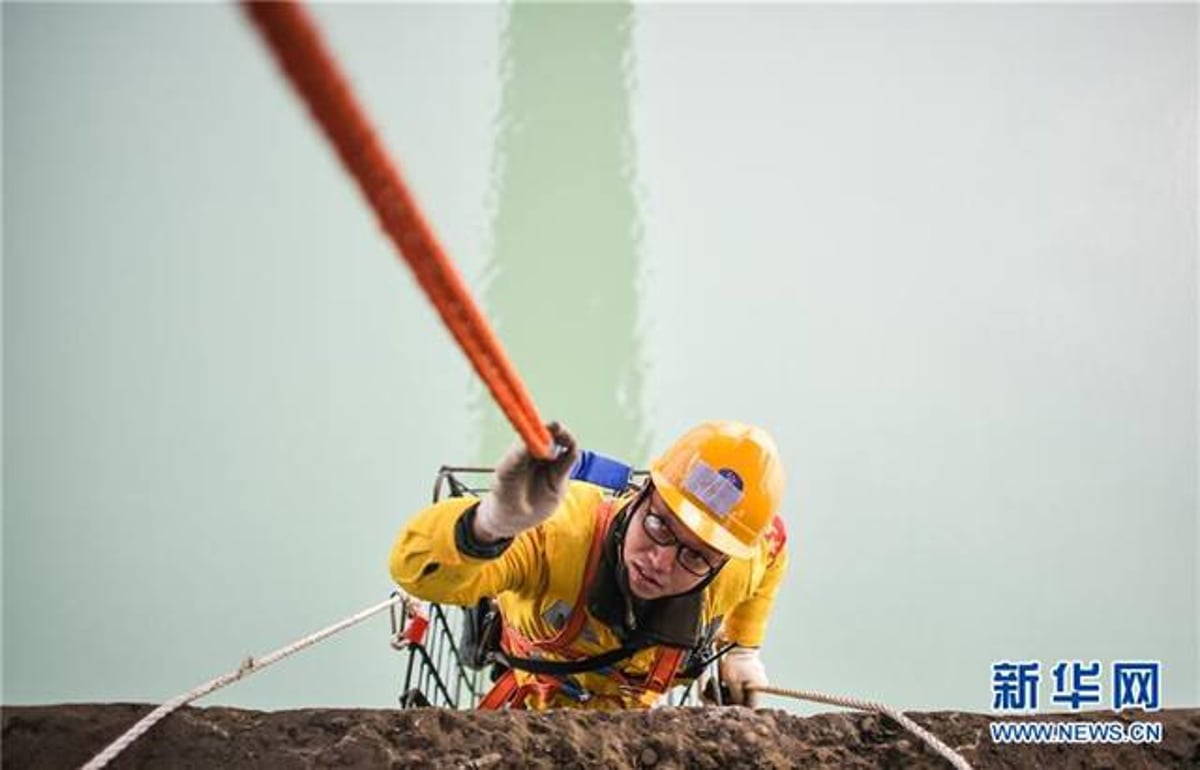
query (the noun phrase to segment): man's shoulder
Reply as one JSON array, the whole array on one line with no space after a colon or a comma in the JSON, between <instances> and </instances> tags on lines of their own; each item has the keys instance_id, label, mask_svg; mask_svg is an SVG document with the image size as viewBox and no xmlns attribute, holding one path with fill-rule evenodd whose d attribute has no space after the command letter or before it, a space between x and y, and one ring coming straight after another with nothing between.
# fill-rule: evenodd
<instances>
[{"instance_id":1,"label":"man's shoulder","mask_svg":"<svg viewBox=\"0 0 1200 770\"><path fill-rule=\"evenodd\" d=\"M587 482L573 480L568 482L567 492L563 504L571 504L589 509L594 509L603 503L608 496L603 488Z\"/></svg>"},{"instance_id":2,"label":"man's shoulder","mask_svg":"<svg viewBox=\"0 0 1200 770\"><path fill-rule=\"evenodd\" d=\"M590 537L604 505L610 499L602 488L585 482L571 481L563 500L553 515L542 525L548 535L563 536L579 536Z\"/></svg>"},{"instance_id":3,"label":"man's shoulder","mask_svg":"<svg viewBox=\"0 0 1200 770\"><path fill-rule=\"evenodd\" d=\"M757 547L752 556L742 559L731 559L709 586L709 591L712 596L726 599L740 597L752 593L781 554L786 555L787 545L787 535L785 526L781 518L776 518L774 523L762 536Z\"/></svg>"}]
</instances>

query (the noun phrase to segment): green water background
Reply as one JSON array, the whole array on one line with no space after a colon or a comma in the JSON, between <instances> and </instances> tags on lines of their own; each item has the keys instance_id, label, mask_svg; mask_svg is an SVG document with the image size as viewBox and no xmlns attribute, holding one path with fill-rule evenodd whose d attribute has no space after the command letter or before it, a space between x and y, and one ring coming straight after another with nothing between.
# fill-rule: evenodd
<instances>
[{"instance_id":1,"label":"green water background","mask_svg":"<svg viewBox=\"0 0 1200 770\"><path fill-rule=\"evenodd\" d=\"M321 5L319 5L316 14L440 235L489 313L546 417L566 420L585 445L642 463L685 427L713 416L760 422L777 434L789 471L788 514L794 558L764 654L778 684L877 698L905 708L989 709L992 661L1161 659L1167 704L1197 703L1196 195L1197 15L1193 6ZM388 595L387 548L405 518L424 503L438 464L490 462L513 438L347 178L235 8L226 5L3 5L4 349L3 702L160 701ZM205 701L264 708L394 704L402 668L380 618Z\"/></svg>"}]
</instances>

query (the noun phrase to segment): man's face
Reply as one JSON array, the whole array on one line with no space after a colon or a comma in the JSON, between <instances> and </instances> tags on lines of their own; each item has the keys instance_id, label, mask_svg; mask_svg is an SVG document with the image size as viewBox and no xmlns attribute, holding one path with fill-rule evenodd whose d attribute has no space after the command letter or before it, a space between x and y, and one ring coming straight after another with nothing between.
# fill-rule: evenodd
<instances>
[{"instance_id":1,"label":"man's face","mask_svg":"<svg viewBox=\"0 0 1200 770\"><path fill-rule=\"evenodd\" d=\"M684 593L698 585L710 572L719 569L727 558L692 534L671 511L656 491L651 488L650 494L641 495L626 531L623 558L627 571L629 587L634 596L643 600L650 600Z\"/></svg>"}]
</instances>

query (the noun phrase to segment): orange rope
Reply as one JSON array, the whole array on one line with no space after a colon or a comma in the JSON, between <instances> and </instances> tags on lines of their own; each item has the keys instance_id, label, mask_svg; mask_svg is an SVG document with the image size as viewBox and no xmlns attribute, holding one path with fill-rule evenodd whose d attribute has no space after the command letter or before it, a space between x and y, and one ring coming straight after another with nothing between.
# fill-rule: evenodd
<instances>
[{"instance_id":1,"label":"orange rope","mask_svg":"<svg viewBox=\"0 0 1200 770\"><path fill-rule=\"evenodd\" d=\"M530 451L541 458L550 458L554 444L517 372L453 264L449 260L355 96L305 7L299 2L257 2L242 0L242 7L256 25L275 56L373 208L383 228L409 266L445 324Z\"/></svg>"}]
</instances>

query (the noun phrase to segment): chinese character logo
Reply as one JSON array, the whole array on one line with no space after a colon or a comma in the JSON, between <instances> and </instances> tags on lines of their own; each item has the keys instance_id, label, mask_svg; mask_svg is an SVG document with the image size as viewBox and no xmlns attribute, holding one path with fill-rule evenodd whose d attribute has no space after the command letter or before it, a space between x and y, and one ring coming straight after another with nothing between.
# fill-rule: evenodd
<instances>
[{"instance_id":1,"label":"chinese character logo","mask_svg":"<svg viewBox=\"0 0 1200 770\"><path fill-rule=\"evenodd\" d=\"M1115 661L1113 665L1113 711L1119 711L1126 708L1140 708L1145 711L1155 711L1160 709L1159 686L1159 678L1161 663L1156 661Z\"/></svg>"},{"instance_id":2,"label":"chinese character logo","mask_svg":"<svg viewBox=\"0 0 1200 770\"><path fill-rule=\"evenodd\" d=\"M1082 661L1060 661L1053 669L1055 691L1051 697L1052 703L1067 703L1074 712L1080 710L1082 704L1101 702L1100 685L1097 680L1101 674L1101 665L1099 661L1093 661L1086 667Z\"/></svg>"},{"instance_id":3,"label":"chinese character logo","mask_svg":"<svg viewBox=\"0 0 1200 770\"><path fill-rule=\"evenodd\" d=\"M1037 693L1040 676L1040 663L1036 661L1024 661L1015 663L1005 662L992 663L993 710L1032 710L1037 708Z\"/></svg>"}]
</instances>

